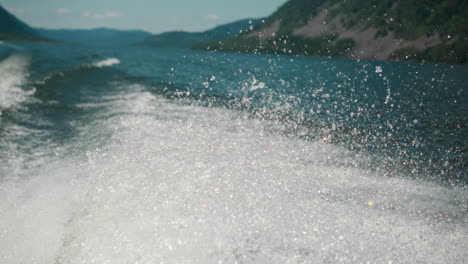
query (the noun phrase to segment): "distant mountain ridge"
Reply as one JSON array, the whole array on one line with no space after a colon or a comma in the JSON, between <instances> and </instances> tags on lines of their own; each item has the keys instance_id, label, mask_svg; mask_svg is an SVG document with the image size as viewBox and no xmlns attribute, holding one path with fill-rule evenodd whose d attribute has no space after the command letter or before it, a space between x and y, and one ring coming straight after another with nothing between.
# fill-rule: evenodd
<instances>
[{"instance_id":1,"label":"distant mountain ridge","mask_svg":"<svg viewBox=\"0 0 468 264\"><path fill-rule=\"evenodd\" d=\"M72 43L77 43L94 46L123 46L142 41L152 34L148 32L139 30L121 30L105 28L87 29L47 29L37 28L37 32L46 37Z\"/></svg>"},{"instance_id":2,"label":"distant mountain ridge","mask_svg":"<svg viewBox=\"0 0 468 264\"><path fill-rule=\"evenodd\" d=\"M343 57L359 59L429 61L455 63L468 63L468 0L385 0L373 1L351 0L289 0L267 19L252 30L220 41L197 44L195 48L212 50L286 54L312 55L332 57Z\"/></svg>"},{"instance_id":3,"label":"distant mountain ridge","mask_svg":"<svg viewBox=\"0 0 468 264\"><path fill-rule=\"evenodd\" d=\"M55 29L33 28L20 20L0 6L0 39L11 40L30 40L61 41L69 43L76 43L94 46L116 46L137 45L159 47L186 48L190 48L196 43L222 40L229 37L243 32L248 29L251 29L263 19L245 19L222 25L203 32L196 32L174 31L154 35L148 32L140 30L121 30L105 28L87 29Z\"/></svg>"},{"instance_id":4,"label":"distant mountain ridge","mask_svg":"<svg viewBox=\"0 0 468 264\"><path fill-rule=\"evenodd\" d=\"M38 32L17 18L0 5L0 40L46 40L46 38L42 37Z\"/></svg>"},{"instance_id":5,"label":"distant mountain ridge","mask_svg":"<svg viewBox=\"0 0 468 264\"><path fill-rule=\"evenodd\" d=\"M243 32L247 29L252 28L263 20L261 19L245 19L218 26L207 31L199 32L171 31L151 36L146 39L143 42L136 44L139 45L157 47L186 48L190 48L196 43L212 41L218 41Z\"/></svg>"}]
</instances>

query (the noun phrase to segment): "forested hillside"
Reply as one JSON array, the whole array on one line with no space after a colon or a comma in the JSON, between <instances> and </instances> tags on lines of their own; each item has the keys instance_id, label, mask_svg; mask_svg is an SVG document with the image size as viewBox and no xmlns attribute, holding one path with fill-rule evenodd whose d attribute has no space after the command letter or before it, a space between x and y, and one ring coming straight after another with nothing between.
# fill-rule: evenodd
<instances>
[{"instance_id":1,"label":"forested hillside","mask_svg":"<svg viewBox=\"0 0 468 264\"><path fill-rule=\"evenodd\" d=\"M437 62L464 63L468 62L468 1L462 0L372 0L368 1L354 0L289 0L261 24L256 27L251 31L218 42L204 43L193 46L199 49L284 54L294 54L386 60L435 61Z\"/></svg>"}]
</instances>

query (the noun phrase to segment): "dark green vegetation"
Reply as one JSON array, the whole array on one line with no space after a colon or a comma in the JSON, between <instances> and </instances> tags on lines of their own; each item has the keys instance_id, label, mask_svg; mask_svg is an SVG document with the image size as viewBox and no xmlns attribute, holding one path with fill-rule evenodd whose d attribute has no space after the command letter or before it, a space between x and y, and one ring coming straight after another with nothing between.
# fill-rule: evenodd
<instances>
[{"instance_id":1,"label":"dark green vegetation","mask_svg":"<svg viewBox=\"0 0 468 264\"><path fill-rule=\"evenodd\" d=\"M461 40L457 39L454 44L447 45L441 44L422 50L418 50L412 47L400 49L390 55L389 59L392 60L403 61L401 60L416 61L441 62L454 63L468 63L468 41L466 37Z\"/></svg>"},{"instance_id":2,"label":"dark green vegetation","mask_svg":"<svg viewBox=\"0 0 468 264\"><path fill-rule=\"evenodd\" d=\"M202 32L195 32L175 31L163 33L149 37L142 42L137 44L140 45L158 47L185 48L189 48L196 43L222 40L239 33L259 23L262 19L245 19L213 28L213 29Z\"/></svg>"},{"instance_id":3,"label":"dark green vegetation","mask_svg":"<svg viewBox=\"0 0 468 264\"><path fill-rule=\"evenodd\" d=\"M285 35L275 38L271 38L264 41L260 41L255 38L244 38L241 42L235 37L223 41L206 43L200 43L192 45L194 49L203 49L229 51L240 51L271 54L294 54L311 55L337 57L342 56L354 48L355 44L354 40L348 38L337 40L337 35L325 35L321 37L310 38L306 38L295 36L286 36Z\"/></svg>"},{"instance_id":4,"label":"dark green vegetation","mask_svg":"<svg viewBox=\"0 0 468 264\"><path fill-rule=\"evenodd\" d=\"M359 44L360 38L348 32L361 32L371 29L375 29L374 39L386 41L393 39L402 44L401 46L385 47L391 52L387 57L379 59L446 62L451 63L468 63L468 0L371 0L367 1L357 0L289 0L274 13L250 32L246 32L224 40L194 45L194 48L201 49L286 54L330 56L359 57L350 55ZM312 19L317 18L321 14L325 14L324 24L339 25L333 29L329 28L327 32L311 36L294 33L294 31L304 26L317 27L317 25L308 25ZM252 34L258 32L266 31L279 21L279 27L273 36L269 35L267 39L262 39ZM423 39L431 37L438 40L429 44ZM348 30L346 37L339 36ZM373 48L365 46L361 49ZM423 44L414 44L418 42Z\"/></svg>"},{"instance_id":5,"label":"dark green vegetation","mask_svg":"<svg viewBox=\"0 0 468 264\"><path fill-rule=\"evenodd\" d=\"M464 35L468 34L468 2L465 0L405 0L401 1L389 0L360 1L356 0L343 1L335 0L333 1L326 1L334 4L341 2L340 7L329 14L330 19L337 15L341 12L347 16L345 26L348 28L355 26L366 27L377 27L379 30L378 36L383 36L390 32L394 32L397 37L402 39L411 40L417 39L418 37L431 35L439 32L445 36L449 35L453 36Z\"/></svg>"},{"instance_id":6,"label":"dark green vegetation","mask_svg":"<svg viewBox=\"0 0 468 264\"><path fill-rule=\"evenodd\" d=\"M49 41L42 36L35 30L24 23L11 14L0 5L0 40L16 40L23 41L21 40L36 41Z\"/></svg>"}]
</instances>

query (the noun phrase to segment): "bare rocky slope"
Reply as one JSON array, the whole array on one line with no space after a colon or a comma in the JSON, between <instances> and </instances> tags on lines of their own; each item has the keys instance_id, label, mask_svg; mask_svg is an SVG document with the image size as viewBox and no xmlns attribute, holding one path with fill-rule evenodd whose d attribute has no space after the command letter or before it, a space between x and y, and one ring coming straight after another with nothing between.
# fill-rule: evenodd
<instances>
[{"instance_id":1,"label":"bare rocky slope","mask_svg":"<svg viewBox=\"0 0 468 264\"><path fill-rule=\"evenodd\" d=\"M468 0L372 0L368 1L356 0L289 0L274 13L253 29L221 41L194 45L195 49L283 54L313 55L331 57L342 57L360 59L425 61L456 63L468 63Z\"/></svg>"}]
</instances>

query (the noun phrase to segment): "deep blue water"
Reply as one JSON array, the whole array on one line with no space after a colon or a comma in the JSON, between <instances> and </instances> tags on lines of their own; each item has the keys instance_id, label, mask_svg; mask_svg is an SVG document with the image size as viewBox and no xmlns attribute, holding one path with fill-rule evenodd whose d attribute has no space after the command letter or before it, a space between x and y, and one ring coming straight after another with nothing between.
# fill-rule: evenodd
<instances>
[{"instance_id":1,"label":"deep blue water","mask_svg":"<svg viewBox=\"0 0 468 264\"><path fill-rule=\"evenodd\" d=\"M463 65L415 64L302 57L220 53L142 48L89 48L76 45L3 43L0 67L0 197L4 202L0 208L7 214L1 221L0 243L9 244L0 255L11 263L23 263L35 258L37 263L89 263L93 260L116 263L193 262L213 263L218 261L255 263L346 262L424 262L442 259L455 263L466 259L467 234L468 132L468 67ZM50 248L42 249L43 232L52 234ZM436 251L427 245L438 245Z\"/></svg>"}]
</instances>

